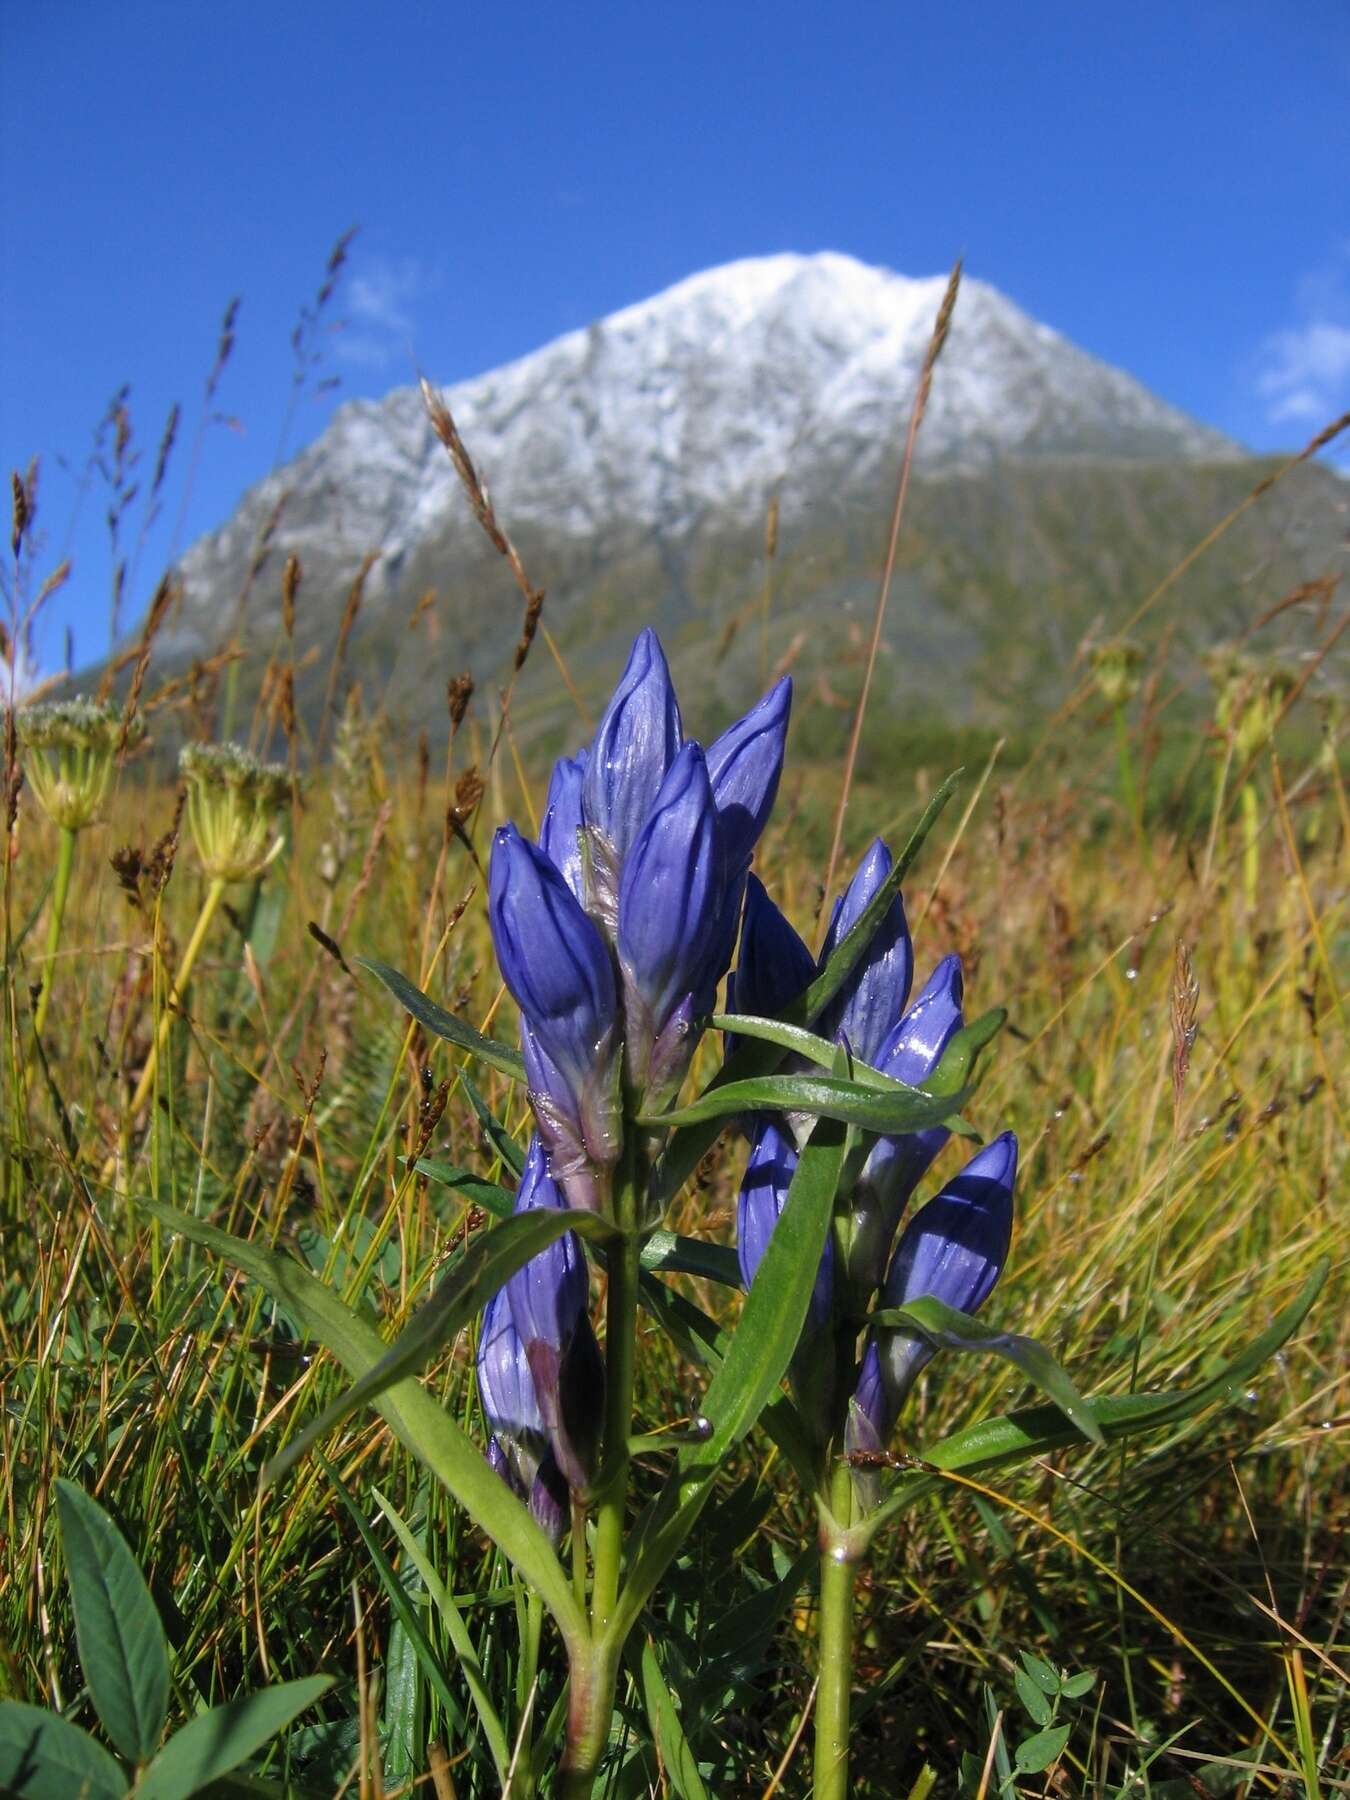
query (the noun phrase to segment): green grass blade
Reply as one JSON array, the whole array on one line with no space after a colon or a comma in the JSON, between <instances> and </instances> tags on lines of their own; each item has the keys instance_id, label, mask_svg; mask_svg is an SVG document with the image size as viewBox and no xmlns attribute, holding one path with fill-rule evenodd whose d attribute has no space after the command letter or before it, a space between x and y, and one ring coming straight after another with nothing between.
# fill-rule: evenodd
<instances>
[{"instance_id":1,"label":"green grass blade","mask_svg":"<svg viewBox=\"0 0 1350 1800\"><path fill-rule=\"evenodd\" d=\"M280 1684L216 1707L192 1719L173 1736L143 1774L135 1790L136 1800L183 1800L244 1762L332 1686L331 1676L313 1676Z\"/></svg>"},{"instance_id":2,"label":"green grass blade","mask_svg":"<svg viewBox=\"0 0 1350 1800\"><path fill-rule=\"evenodd\" d=\"M150 1591L121 1532L100 1506L71 1481L57 1479L56 1492L62 1543L71 1588L81 1666L98 1716L115 1748L132 1764L149 1758L158 1746L168 1707L169 1665L163 1628Z\"/></svg>"},{"instance_id":3,"label":"green grass blade","mask_svg":"<svg viewBox=\"0 0 1350 1800\"><path fill-rule=\"evenodd\" d=\"M479 1657L463 1617L448 1588L410 1528L387 1497L377 1488L372 1488L373 1495L422 1581L445 1626L475 1707L500 1778L504 1780L511 1761L511 1750L503 1723L490 1697Z\"/></svg>"},{"instance_id":4,"label":"green grass blade","mask_svg":"<svg viewBox=\"0 0 1350 1800\"><path fill-rule=\"evenodd\" d=\"M0 1792L30 1800L123 1800L129 1785L127 1775L113 1757L93 1737L57 1713L18 1702L0 1702Z\"/></svg>"},{"instance_id":5,"label":"green grass blade","mask_svg":"<svg viewBox=\"0 0 1350 1800\"><path fill-rule=\"evenodd\" d=\"M695 1757L682 1728L678 1709L661 1673L654 1646L650 1638L644 1643L641 1660L642 1687L649 1724L666 1776L679 1800L709 1800Z\"/></svg>"},{"instance_id":6,"label":"green grass blade","mask_svg":"<svg viewBox=\"0 0 1350 1800\"><path fill-rule=\"evenodd\" d=\"M479 1447L416 1381L406 1377L378 1395L374 1403L398 1438L457 1500L477 1526L496 1542L541 1596L568 1642L583 1639L587 1629L553 1547L520 1501L490 1469ZM349 1374L359 1379L380 1363L388 1347L370 1324L350 1309L294 1260L231 1235L164 1204L146 1199L140 1203L170 1229L218 1254L258 1282L300 1320L306 1330L336 1357Z\"/></svg>"},{"instance_id":7,"label":"green grass blade","mask_svg":"<svg viewBox=\"0 0 1350 1800\"><path fill-rule=\"evenodd\" d=\"M358 956L357 962L376 976L415 1019L435 1035L470 1053L480 1061L519 1081L524 1081L524 1063L519 1052L481 1033L438 1005L403 974L377 959Z\"/></svg>"}]
</instances>

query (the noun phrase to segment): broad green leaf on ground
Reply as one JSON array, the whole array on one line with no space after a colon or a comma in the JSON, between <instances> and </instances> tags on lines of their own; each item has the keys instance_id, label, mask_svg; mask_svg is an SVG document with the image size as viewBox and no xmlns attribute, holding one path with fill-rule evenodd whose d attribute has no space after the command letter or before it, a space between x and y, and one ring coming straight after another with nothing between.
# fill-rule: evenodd
<instances>
[{"instance_id":1,"label":"broad green leaf on ground","mask_svg":"<svg viewBox=\"0 0 1350 1800\"><path fill-rule=\"evenodd\" d=\"M650 1728L668 1783L680 1800L708 1800L707 1792L700 1775L697 1762L685 1736L677 1706L663 1678L651 1638L644 1642L641 1661L643 1693Z\"/></svg>"},{"instance_id":2,"label":"broad green leaf on ground","mask_svg":"<svg viewBox=\"0 0 1350 1800\"><path fill-rule=\"evenodd\" d=\"M123 1800L129 1786L127 1775L116 1761L92 1736L59 1714L30 1705L10 1701L0 1703L0 1792L29 1800Z\"/></svg>"},{"instance_id":3,"label":"broad green leaf on ground","mask_svg":"<svg viewBox=\"0 0 1350 1800\"><path fill-rule=\"evenodd\" d=\"M488 1465L481 1448L415 1379L403 1378L373 1401L401 1443L419 1459L537 1590L568 1640L584 1636L584 1621L552 1545L526 1509ZM169 1229L218 1254L262 1286L287 1308L313 1337L334 1355L350 1376L360 1380L380 1363L389 1348L370 1324L345 1305L294 1259L238 1238L163 1203L146 1198L139 1203Z\"/></svg>"},{"instance_id":4,"label":"broad green leaf on ground","mask_svg":"<svg viewBox=\"0 0 1350 1800\"><path fill-rule=\"evenodd\" d=\"M316 1676L283 1683L201 1713L179 1729L145 1770L135 1790L136 1800L185 1800L253 1755L332 1685L332 1677Z\"/></svg>"},{"instance_id":5,"label":"broad green leaf on ground","mask_svg":"<svg viewBox=\"0 0 1350 1800\"><path fill-rule=\"evenodd\" d=\"M781 1215L773 1231L723 1358L700 1408L713 1427L709 1438L682 1450L674 1473L641 1520L633 1544L632 1563L611 1630L621 1642L694 1523L713 1486L712 1477L729 1450L748 1433L773 1397L799 1343L829 1226L846 1144L846 1131L836 1123L820 1124L802 1150Z\"/></svg>"},{"instance_id":6,"label":"broad green leaf on ground","mask_svg":"<svg viewBox=\"0 0 1350 1800\"><path fill-rule=\"evenodd\" d=\"M933 1297L921 1297L905 1305L882 1309L868 1317L873 1325L908 1329L939 1348L990 1353L1011 1362L1048 1396L1082 1434L1098 1445L1104 1443L1100 1427L1086 1402L1066 1372L1036 1339L1010 1332L994 1331L972 1316L948 1306Z\"/></svg>"},{"instance_id":7,"label":"broad green leaf on ground","mask_svg":"<svg viewBox=\"0 0 1350 1800\"><path fill-rule=\"evenodd\" d=\"M479 1235L385 1353L378 1364L327 1407L265 1468L264 1480L277 1481L325 1435L394 1384L421 1371L439 1350L477 1317L512 1274L569 1230L594 1233L605 1228L593 1214L538 1208L513 1215L491 1231Z\"/></svg>"},{"instance_id":8,"label":"broad green leaf on ground","mask_svg":"<svg viewBox=\"0 0 1350 1800\"><path fill-rule=\"evenodd\" d=\"M1209 1406L1242 1394L1252 1376L1301 1326L1326 1281L1330 1260L1320 1257L1301 1290L1262 1333L1207 1380L1194 1388L1171 1392L1088 1397L1086 1404L1105 1439L1109 1441L1186 1420ZM867 1520L873 1530L904 1509L942 1487L942 1470L962 1474L985 1473L1018 1464L1080 1440L1078 1430L1055 1408L1041 1406L985 1420L921 1451L921 1457L935 1471L902 1476L895 1490Z\"/></svg>"},{"instance_id":9,"label":"broad green leaf on ground","mask_svg":"<svg viewBox=\"0 0 1350 1800\"><path fill-rule=\"evenodd\" d=\"M357 961L377 977L416 1020L434 1034L475 1056L479 1060L518 1081L524 1081L524 1063L519 1052L483 1034L438 1005L403 974L377 959L358 956Z\"/></svg>"},{"instance_id":10,"label":"broad green leaf on ground","mask_svg":"<svg viewBox=\"0 0 1350 1800\"><path fill-rule=\"evenodd\" d=\"M62 1543L72 1595L80 1664L98 1715L115 1748L130 1762L141 1763L156 1750L166 1719L169 1685L169 1667L163 1627L147 1585L121 1532L100 1506L72 1481L57 1479L56 1493Z\"/></svg>"},{"instance_id":11,"label":"broad green leaf on ground","mask_svg":"<svg viewBox=\"0 0 1350 1800\"><path fill-rule=\"evenodd\" d=\"M840 1121L877 1133L896 1134L921 1130L947 1120L973 1092L967 1088L939 1096L896 1082L888 1082L885 1091L837 1076L818 1074L773 1074L710 1088L686 1106L667 1113L641 1116L638 1122L654 1127L693 1125L733 1115L762 1111L793 1112Z\"/></svg>"}]
</instances>

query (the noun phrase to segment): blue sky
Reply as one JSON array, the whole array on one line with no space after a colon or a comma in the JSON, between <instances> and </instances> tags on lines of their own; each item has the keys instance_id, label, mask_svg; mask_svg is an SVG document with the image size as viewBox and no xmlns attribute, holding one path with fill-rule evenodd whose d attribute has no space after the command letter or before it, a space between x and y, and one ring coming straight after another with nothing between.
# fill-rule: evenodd
<instances>
[{"instance_id":1,"label":"blue sky","mask_svg":"<svg viewBox=\"0 0 1350 1800\"><path fill-rule=\"evenodd\" d=\"M75 571L40 623L39 658L59 665L67 625L80 661L106 648L110 613L108 490L80 477L107 402L126 382L142 491L122 523L124 550L135 548L161 428L175 399L184 407L178 442L122 608L124 626L136 621L166 559L230 512L245 487L317 434L337 402L408 381L415 361L442 383L477 373L709 265L754 253L835 248L915 276L947 270L955 256L1034 314L1200 418L1257 447L1297 446L1350 401L1350 9L1343 0L1074 3L812 4L496 4L157 0L0 0L0 446L7 471L39 456L45 568L69 552ZM293 409L291 333L341 232L359 226L341 286L314 341L321 358ZM241 297L233 351L208 414L202 395L228 300Z\"/></svg>"}]
</instances>

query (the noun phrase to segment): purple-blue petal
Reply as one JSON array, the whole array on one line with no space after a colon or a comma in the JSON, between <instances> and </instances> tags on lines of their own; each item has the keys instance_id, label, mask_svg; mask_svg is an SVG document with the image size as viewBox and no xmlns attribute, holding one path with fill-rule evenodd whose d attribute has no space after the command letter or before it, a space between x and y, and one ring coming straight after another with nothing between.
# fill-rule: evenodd
<instances>
[{"instance_id":1,"label":"purple-blue petal","mask_svg":"<svg viewBox=\"0 0 1350 1800\"><path fill-rule=\"evenodd\" d=\"M790 1134L771 1120L763 1117L756 1122L748 1163L739 1191L737 1207L737 1250L743 1284L748 1291L783 1209L799 1156ZM827 1235L807 1317L807 1331L821 1328L830 1322L833 1300L833 1241Z\"/></svg>"},{"instance_id":2,"label":"purple-blue petal","mask_svg":"<svg viewBox=\"0 0 1350 1800\"><path fill-rule=\"evenodd\" d=\"M655 632L648 627L639 634L619 682L604 711L589 752L582 784L584 823L599 831L621 861L638 836L683 739L680 715L667 663Z\"/></svg>"},{"instance_id":3,"label":"purple-blue petal","mask_svg":"<svg viewBox=\"0 0 1350 1800\"><path fill-rule=\"evenodd\" d=\"M730 981L729 1009L749 1016L774 1017L809 985L817 971L813 957L798 933L771 899L759 878L752 874L748 877L737 967Z\"/></svg>"},{"instance_id":4,"label":"purple-blue petal","mask_svg":"<svg viewBox=\"0 0 1350 1800\"><path fill-rule=\"evenodd\" d=\"M501 974L551 1062L571 1088L578 1089L593 1066L616 1022L617 1000L611 961L598 929L584 911L550 858L508 824L496 832L490 866L488 910Z\"/></svg>"},{"instance_id":5,"label":"purple-blue petal","mask_svg":"<svg viewBox=\"0 0 1350 1800\"><path fill-rule=\"evenodd\" d=\"M751 710L719 736L707 750L708 771L725 838L729 865L734 869L747 866L772 809L781 773L792 694L791 678L785 675Z\"/></svg>"},{"instance_id":6,"label":"purple-blue petal","mask_svg":"<svg viewBox=\"0 0 1350 1800\"><path fill-rule=\"evenodd\" d=\"M584 900L584 870L579 836L582 826L582 785L587 753L583 750L577 756L560 758L552 773L539 835L539 845L562 875L567 886L580 903Z\"/></svg>"},{"instance_id":7,"label":"purple-blue petal","mask_svg":"<svg viewBox=\"0 0 1350 1800\"><path fill-rule=\"evenodd\" d=\"M816 1029L824 1036L835 1039L842 1031L858 1057L874 1065L885 1039L904 1012L912 981L913 955L902 899L897 893L855 968L819 1019ZM855 924L891 871L892 857L884 842L877 838L870 847L843 898L836 904L821 953L821 968Z\"/></svg>"},{"instance_id":8,"label":"purple-blue petal","mask_svg":"<svg viewBox=\"0 0 1350 1800\"><path fill-rule=\"evenodd\" d=\"M653 1032L658 1034L672 1012L697 984L720 918L726 889L719 825L702 748L690 741L683 746L668 770L647 819L624 860L619 893L618 950L625 977L646 1008Z\"/></svg>"}]
</instances>

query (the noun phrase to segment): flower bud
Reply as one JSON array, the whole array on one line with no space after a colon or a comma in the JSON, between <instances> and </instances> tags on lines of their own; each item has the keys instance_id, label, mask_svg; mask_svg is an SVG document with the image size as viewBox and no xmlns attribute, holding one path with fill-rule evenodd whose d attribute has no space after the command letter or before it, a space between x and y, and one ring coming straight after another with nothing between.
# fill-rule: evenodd
<instances>
[{"instance_id":1,"label":"flower bud","mask_svg":"<svg viewBox=\"0 0 1350 1800\"><path fill-rule=\"evenodd\" d=\"M984 1304L1002 1272L1010 1241L1018 1148L1015 1134L1006 1132L976 1153L948 1186L916 1213L902 1234L886 1278L881 1305L895 1308L929 1296L972 1316ZM935 1353L932 1345L918 1333L895 1327L876 1327L871 1331L854 1400L859 1419L850 1418L850 1430L857 1440L864 1419L879 1444L884 1445L916 1376Z\"/></svg>"},{"instance_id":2,"label":"flower bud","mask_svg":"<svg viewBox=\"0 0 1350 1800\"><path fill-rule=\"evenodd\" d=\"M759 878L752 874L748 878L738 962L729 985L729 1010L747 1015L774 1018L809 985L816 972L815 961L803 940L771 899Z\"/></svg>"},{"instance_id":3,"label":"flower bud","mask_svg":"<svg viewBox=\"0 0 1350 1800\"><path fill-rule=\"evenodd\" d=\"M791 678L785 675L750 711L719 736L707 750L707 769L721 824L729 869L747 868L755 846L772 809L781 773L792 695Z\"/></svg>"},{"instance_id":4,"label":"flower bud","mask_svg":"<svg viewBox=\"0 0 1350 1800\"><path fill-rule=\"evenodd\" d=\"M827 1038L845 1037L854 1054L874 1065L885 1038L904 1011L912 982L913 953L901 896L897 893L859 962L821 1016L815 1029ZM836 903L819 961L822 969L891 872L892 860L888 847L878 838L870 847L844 896Z\"/></svg>"},{"instance_id":5,"label":"flower bud","mask_svg":"<svg viewBox=\"0 0 1350 1800\"><path fill-rule=\"evenodd\" d=\"M134 745L145 733L139 714L124 722L119 708L79 699L64 702L23 707L14 714L14 729L23 753L24 771L37 801L50 820L63 829L78 833L93 820L105 798L120 743Z\"/></svg>"},{"instance_id":6,"label":"flower bud","mask_svg":"<svg viewBox=\"0 0 1350 1800\"><path fill-rule=\"evenodd\" d=\"M646 1084L653 1044L682 1004L696 1014L710 1010L716 978L708 967L710 944L719 938L726 883L718 820L702 748L690 741L679 751L625 860L619 893L618 950L624 981L629 1081L640 1091Z\"/></svg>"},{"instance_id":7,"label":"flower bud","mask_svg":"<svg viewBox=\"0 0 1350 1800\"><path fill-rule=\"evenodd\" d=\"M489 915L501 972L522 1013L522 1042L531 1099L554 1177L562 1184L571 1204L603 1212L608 1202L608 1175L619 1153L621 1131L616 1037L617 999L610 955L598 930L573 895L552 861L509 824L496 833L489 872Z\"/></svg>"},{"instance_id":8,"label":"flower bud","mask_svg":"<svg viewBox=\"0 0 1350 1800\"><path fill-rule=\"evenodd\" d=\"M523 1265L507 1282L511 1318L524 1350L542 1424L558 1467L572 1488L584 1488L594 1473L603 1417L604 1370L589 1316L589 1282L584 1252L577 1236L569 1231ZM517 1213L539 1208L562 1209L566 1204L559 1188L549 1175L538 1135L531 1140L514 1207Z\"/></svg>"},{"instance_id":9,"label":"flower bud","mask_svg":"<svg viewBox=\"0 0 1350 1800\"><path fill-rule=\"evenodd\" d=\"M500 1290L487 1305L481 1322L476 1362L480 1400L490 1433L486 1456L489 1464L513 1492L528 1503L533 1515L555 1544L561 1540L567 1517L567 1489L548 1443L525 1351L512 1320L506 1289Z\"/></svg>"},{"instance_id":10,"label":"flower bud","mask_svg":"<svg viewBox=\"0 0 1350 1800\"><path fill-rule=\"evenodd\" d=\"M798 1161L798 1152L789 1132L767 1117L755 1122L750 1155L737 1201L737 1249L743 1284L748 1292L783 1209ZM835 1379L835 1347L832 1329L834 1296L834 1254L831 1236L827 1234L803 1329L789 1371L800 1410L814 1436L821 1442L828 1433Z\"/></svg>"},{"instance_id":11,"label":"flower bud","mask_svg":"<svg viewBox=\"0 0 1350 1800\"><path fill-rule=\"evenodd\" d=\"M187 787L187 812L202 868L209 877L230 883L257 876L280 848L280 837L268 844L293 788L290 772L283 764L263 763L237 745L189 744L180 753L179 768Z\"/></svg>"},{"instance_id":12,"label":"flower bud","mask_svg":"<svg viewBox=\"0 0 1350 1800\"><path fill-rule=\"evenodd\" d=\"M581 841L582 819L582 786L587 754L584 750L572 758L560 758L555 765L549 787L539 837L539 845L561 873L568 888L584 905L585 891L583 858Z\"/></svg>"},{"instance_id":13,"label":"flower bud","mask_svg":"<svg viewBox=\"0 0 1350 1800\"><path fill-rule=\"evenodd\" d=\"M591 852L601 862L609 861L615 884L623 861L644 824L683 739L681 719L666 660L655 632L648 627L639 634L619 682L601 718L588 755L583 781L583 815L586 826L598 839Z\"/></svg>"},{"instance_id":14,"label":"flower bud","mask_svg":"<svg viewBox=\"0 0 1350 1800\"><path fill-rule=\"evenodd\" d=\"M866 1160L853 1194L851 1235L847 1262L850 1283L861 1306L880 1285L888 1253L906 1202L951 1133L945 1125L938 1125L914 1132L879 1138ZM915 1087L934 1073L949 1042L962 1025L963 976L958 956L944 957L913 1004L883 1042L877 1065L884 1073Z\"/></svg>"}]
</instances>

